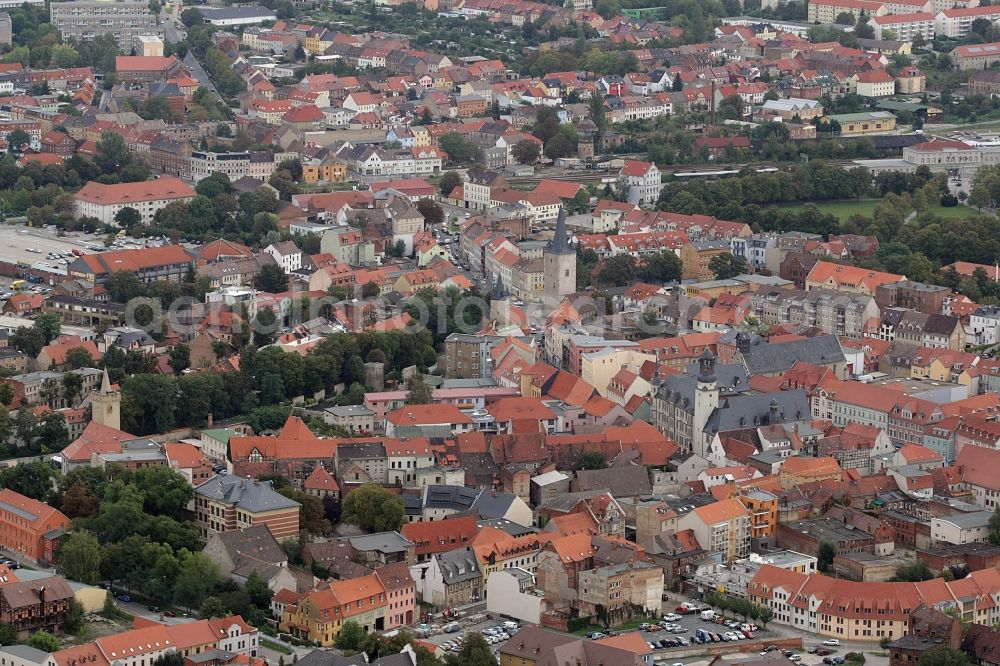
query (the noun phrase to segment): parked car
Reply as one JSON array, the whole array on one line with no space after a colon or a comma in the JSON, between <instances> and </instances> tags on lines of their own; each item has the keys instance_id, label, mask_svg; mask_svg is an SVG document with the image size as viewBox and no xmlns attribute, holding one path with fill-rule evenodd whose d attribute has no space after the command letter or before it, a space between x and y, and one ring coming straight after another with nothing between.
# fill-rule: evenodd
<instances>
[{"instance_id":1,"label":"parked car","mask_svg":"<svg viewBox=\"0 0 1000 666\"><path fill-rule=\"evenodd\" d=\"M796 662L800 662L802 658L801 655L795 654L793 654L788 657L789 661Z\"/></svg>"},{"instance_id":2,"label":"parked car","mask_svg":"<svg viewBox=\"0 0 1000 666\"><path fill-rule=\"evenodd\" d=\"M841 644L840 643L839 639L832 638L823 641L823 645L826 646L838 646Z\"/></svg>"},{"instance_id":3,"label":"parked car","mask_svg":"<svg viewBox=\"0 0 1000 666\"><path fill-rule=\"evenodd\" d=\"M127 594L122 594L117 596L117 599L122 602L126 603L131 602L131 597Z\"/></svg>"}]
</instances>

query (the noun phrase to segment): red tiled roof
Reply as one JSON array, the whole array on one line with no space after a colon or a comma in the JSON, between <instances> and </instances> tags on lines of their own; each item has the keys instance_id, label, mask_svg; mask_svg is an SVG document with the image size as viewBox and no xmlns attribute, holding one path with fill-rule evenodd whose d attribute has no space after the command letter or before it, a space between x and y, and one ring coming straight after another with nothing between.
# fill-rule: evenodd
<instances>
[{"instance_id":1,"label":"red tiled roof","mask_svg":"<svg viewBox=\"0 0 1000 666\"><path fill-rule=\"evenodd\" d=\"M155 180L107 185L93 181L89 182L74 195L76 199L100 205L120 204L189 198L196 197L196 192L180 179L170 176L163 176Z\"/></svg>"}]
</instances>

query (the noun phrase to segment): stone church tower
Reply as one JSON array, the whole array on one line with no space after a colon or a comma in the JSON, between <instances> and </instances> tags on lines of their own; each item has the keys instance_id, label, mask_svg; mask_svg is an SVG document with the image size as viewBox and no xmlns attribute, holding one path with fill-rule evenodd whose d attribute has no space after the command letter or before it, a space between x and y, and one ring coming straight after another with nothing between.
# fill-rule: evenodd
<instances>
[{"instance_id":1,"label":"stone church tower","mask_svg":"<svg viewBox=\"0 0 1000 666\"><path fill-rule=\"evenodd\" d=\"M576 251L569 245L565 221L565 208L560 208L553 239L543 251L543 279L544 297L548 304L554 307L566 294L576 293Z\"/></svg>"},{"instance_id":2,"label":"stone church tower","mask_svg":"<svg viewBox=\"0 0 1000 666\"><path fill-rule=\"evenodd\" d=\"M121 417L120 413L121 403L121 393L112 389L106 368L103 374L101 387L99 392L91 396L91 420L115 430L121 430Z\"/></svg>"},{"instance_id":3,"label":"stone church tower","mask_svg":"<svg viewBox=\"0 0 1000 666\"><path fill-rule=\"evenodd\" d=\"M490 295L490 319L501 325L509 324L510 300L509 295L502 281L502 277L498 275Z\"/></svg>"}]
</instances>

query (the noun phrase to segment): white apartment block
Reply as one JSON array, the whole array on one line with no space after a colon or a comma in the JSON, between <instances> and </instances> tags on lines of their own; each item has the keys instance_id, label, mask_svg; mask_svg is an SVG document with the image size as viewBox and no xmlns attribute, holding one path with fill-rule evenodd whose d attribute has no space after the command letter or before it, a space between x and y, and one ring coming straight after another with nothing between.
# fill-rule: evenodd
<instances>
[{"instance_id":1,"label":"white apartment block","mask_svg":"<svg viewBox=\"0 0 1000 666\"><path fill-rule=\"evenodd\" d=\"M935 17L936 33L951 38L960 38L965 36L970 32L972 23L979 18L983 18L993 22L1000 21L1000 7L989 6L981 7L977 7L946 9L940 12Z\"/></svg>"},{"instance_id":2,"label":"white apartment block","mask_svg":"<svg viewBox=\"0 0 1000 666\"><path fill-rule=\"evenodd\" d=\"M173 202L193 200L196 195L195 191L180 179L169 176L162 176L156 180L108 185L91 181L75 194L76 210L77 217L94 217L104 224L115 225L115 217L122 208L128 207L140 212L142 224L150 224L156 212Z\"/></svg>"}]
</instances>

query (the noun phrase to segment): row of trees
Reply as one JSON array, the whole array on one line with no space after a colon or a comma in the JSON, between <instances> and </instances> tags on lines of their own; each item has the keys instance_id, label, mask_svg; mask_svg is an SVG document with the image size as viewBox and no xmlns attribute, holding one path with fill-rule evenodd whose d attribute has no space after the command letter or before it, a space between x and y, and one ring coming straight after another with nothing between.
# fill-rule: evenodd
<instances>
[{"instance_id":1,"label":"row of trees","mask_svg":"<svg viewBox=\"0 0 1000 666\"><path fill-rule=\"evenodd\" d=\"M71 579L90 584L106 581L131 593L140 593L151 602L162 605L172 603L190 610L199 609L205 617L241 613L253 623L263 622L269 611L271 592L265 582L254 572L243 587L221 577L218 569L203 552L196 526L186 518L185 509L193 494L193 488L181 474L167 468L155 467L128 472L117 468L106 470L87 468L74 471L62 478L54 492L50 481L46 499L73 519L74 532L59 545L59 562L64 574Z\"/></svg>"},{"instance_id":2,"label":"row of trees","mask_svg":"<svg viewBox=\"0 0 1000 666\"><path fill-rule=\"evenodd\" d=\"M767 623L773 618L773 612L768 606L755 604L748 600L719 593L710 592L705 595L703 601L724 615L727 611L746 620L750 619L760 623L762 627L766 627Z\"/></svg>"},{"instance_id":3,"label":"row of trees","mask_svg":"<svg viewBox=\"0 0 1000 666\"><path fill-rule=\"evenodd\" d=\"M240 371L221 373L190 373L178 377L151 373L151 369L140 366L144 355L120 354L111 360L105 359L111 378L122 385L122 428L137 435L168 431L176 427L205 426L210 413L217 419L254 413L257 408L275 406L298 396L310 396L323 390L330 396L338 384L346 386L353 405L364 401L365 361L384 362L387 381L400 381L402 369L414 365L422 372L436 360L435 339L428 330L422 328L413 332L393 331L385 333L366 332L358 334L340 333L327 337L306 357L271 346L260 351L251 339L241 349ZM453 330L457 296L439 311L436 299L448 298L450 293L433 294L429 309L435 321L441 311L451 320L442 323L443 331ZM216 354L224 356L225 350L219 349Z\"/></svg>"},{"instance_id":4,"label":"row of trees","mask_svg":"<svg viewBox=\"0 0 1000 666\"><path fill-rule=\"evenodd\" d=\"M277 233L277 218L274 214L278 203L274 193L266 187L251 192L237 193L227 175L217 172L197 184L196 189L197 196L189 202L173 202L156 212L152 225L145 232L150 235L166 235L177 232L184 237L199 239L223 237L250 245L263 244L269 234Z\"/></svg>"}]
</instances>

